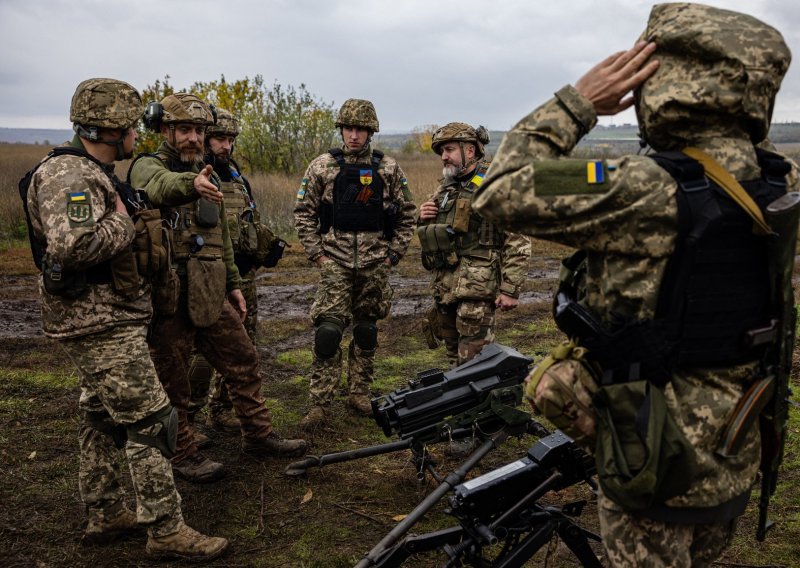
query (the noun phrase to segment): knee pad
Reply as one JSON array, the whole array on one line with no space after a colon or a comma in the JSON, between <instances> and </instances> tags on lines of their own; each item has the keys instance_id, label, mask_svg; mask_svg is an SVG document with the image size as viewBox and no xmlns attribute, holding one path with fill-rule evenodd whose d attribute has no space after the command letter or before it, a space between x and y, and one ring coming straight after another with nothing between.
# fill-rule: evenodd
<instances>
[{"instance_id":1,"label":"knee pad","mask_svg":"<svg viewBox=\"0 0 800 568\"><path fill-rule=\"evenodd\" d=\"M353 330L353 335L354 343L361 349L365 351L371 351L376 349L378 341L378 329L375 322L365 321L360 321L355 323Z\"/></svg>"},{"instance_id":2,"label":"knee pad","mask_svg":"<svg viewBox=\"0 0 800 568\"><path fill-rule=\"evenodd\" d=\"M128 440L144 445L153 447L159 450L165 458L170 459L176 455L178 422L178 413L170 404L163 408L144 418L127 426L127 436ZM146 430L155 425L153 431L145 434L142 430Z\"/></svg>"},{"instance_id":3,"label":"knee pad","mask_svg":"<svg viewBox=\"0 0 800 568\"><path fill-rule=\"evenodd\" d=\"M338 351L343 334L343 326L337 321L329 319L323 319L319 324L315 333L315 352L318 357L324 359L329 359L335 356Z\"/></svg>"}]
</instances>

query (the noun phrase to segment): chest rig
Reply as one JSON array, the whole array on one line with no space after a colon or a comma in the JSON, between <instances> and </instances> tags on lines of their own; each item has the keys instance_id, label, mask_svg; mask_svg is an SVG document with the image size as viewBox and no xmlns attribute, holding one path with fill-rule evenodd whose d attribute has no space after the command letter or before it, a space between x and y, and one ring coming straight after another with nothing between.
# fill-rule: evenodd
<instances>
[{"instance_id":1,"label":"chest rig","mask_svg":"<svg viewBox=\"0 0 800 568\"><path fill-rule=\"evenodd\" d=\"M354 232L384 232L384 209L383 205L385 184L378 172L379 165L384 155L381 151L373 150L369 164L347 164L342 149L335 148L328 151L336 161L340 170L334 182L333 195L332 225L336 230Z\"/></svg>"},{"instance_id":2,"label":"chest rig","mask_svg":"<svg viewBox=\"0 0 800 568\"><path fill-rule=\"evenodd\" d=\"M234 253L243 252L243 241L255 242L257 238L254 222L259 221L255 205L240 174L230 165L230 181L222 181L219 188L223 194L229 231ZM253 235L248 235L251 231Z\"/></svg>"},{"instance_id":3,"label":"chest rig","mask_svg":"<svg viewBox=\"0 0 800 568\"><path fill-rule=\"evenodd\" d=\"M173 262L182 265L190 258L198 258L204 260L218 260L223 258L223 228L220 222L219 206L203 198L199 198L193 202L175 207L161 207L161 213L172 232ZM176 160L165 154L155 153L137 156L137 160L144 156L156 157L164 163L170 171L178 173L192 172L192 167Z\"/></svg>"},{"instance_id":4,"label":"chest rig","mask_svg":"<svg viewBox=\"0 0 800 568\"><path fill-rule=\"evenodd\" d=\"M447 188L440 202L437 216L433 223L421 226L416 230L421 242L423 264L427 269L442 268L451 268L457 265L461 257L468 256L491 258L492 251L502 248L502 233L491 223L473 211L472 203L488 169L490 163L481 161L466 185L454 180Z\"/></svg>"}]
</instances>

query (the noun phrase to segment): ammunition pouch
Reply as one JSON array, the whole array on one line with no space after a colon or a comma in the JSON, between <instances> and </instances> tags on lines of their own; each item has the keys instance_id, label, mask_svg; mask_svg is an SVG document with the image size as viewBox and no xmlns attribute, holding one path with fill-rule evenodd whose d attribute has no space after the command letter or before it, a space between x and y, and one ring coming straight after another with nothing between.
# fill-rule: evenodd
<instances>
[{"instance_id":1,"label":"ammunition pouch","mask_svg":"<svg viewBox=\"0 0 800 568\"><path fill-rule=\"evenodd\" d=\"M276 266L279 261L282 257L284 253L288 243L280 238L276 238L273 243L269 252L262 262L263 267L270 268Z\"/></svg>"},{"instance_id":2,"label":"ammunition pouch","mask_svg":"<svg viewBox=\"0 0 800 568\"><path fill-rule=\"evenodd\" d=\"M178 417L177 412L170 404L144 418L127 426L127 440L158 449L166 459L170 459L176 455L177 443ZM144 430L149 430L146 434Z\"/></svg>"},{"instance_id":3,"label":"ammunition pouch","mask_svg":"<svg viewBox=\"0 0 800 568\"><path fill-rule=\"evenodd\" d=\"M421 244L422 254L422 263L425 269L429 270L453 268L459 264L459 257L456 250L455 232L451 226L443 224L437 223L419 226L416 231Z\"/></svg>"},{"instance_id":4,"label":"ammunition pouch","mask_svg":"<svg viewBox=\"0 0 800 568\"><path fill-rule=\"evenodd\" d=\"M154 280L170 267L170 250L169 233L162 220L160 209L147 209L136 212L132 218L135 228L135 236L133 242L133 251L135 255L139 274L149 280Z\"/></svg>"},{"instance_id":5,"label":"ammunition pouch","mask_svg":"<svg viewBox=\"0 0 800 568\"><path fill-rule=\"evenodd\" d=\"M109 260L112 278L112 285L115 291L128 299L135 299L140 293L141 289L136 257L130 245Z\"/></svg>"},{"instance_id":6,"label":"ammunition pouch","mask_svg":"<svg viewBox=\"0 0 800 568\"><path fill-rule=\"evenodd\" d=\"M205 328L214 324L220 316L226 293L226 268L225 263L219 260L203 260L196 258L190 258L186 263L186 267L188 287L188 315L193 324L200 328Z\"/></svg>"},{"instance_id":7,"label":"ammunition pouch","mask_svg":"<svg viewBox=\"0 0 800 568\"><path fill-rule=\"evenodd\" d=\"M215 228L219 224L220 210L220 206L204 198L200 198L195 201L195 221L197 225L203 228Z\"/></svg>"},{"instance_id":8,"label":"ammunition pouch","mask_svg":"<svg viewBox=\"0 0 800 568\"><path fill-rule=\"evenodd\" d=\"M86 271L64 271L59 263L52 263L45 253L43 260L43 279L44 287L47 293L56 296L72 299L78 298L82 296L88 291L88 287Z\"/></svg>"}]
</instances>

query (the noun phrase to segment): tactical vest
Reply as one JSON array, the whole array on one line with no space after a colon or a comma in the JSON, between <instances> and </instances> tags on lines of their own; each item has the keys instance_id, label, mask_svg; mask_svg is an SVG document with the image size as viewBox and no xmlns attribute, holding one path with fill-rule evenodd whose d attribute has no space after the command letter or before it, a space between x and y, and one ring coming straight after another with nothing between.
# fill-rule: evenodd
<instances>
[{"instance_id":1,"label":"tactical vest","mask_svg":"<svg viewBox=\"0 0 800 568\"><path fill-rule=\"evenodd\" d=\"M340 169L334 182L333 195L333 211L332 226L337 230L352 232L377 232L384 231L384 196L385 184L378 172L379 166L384 154L376 150L372 151L370 164L347 164L342 149L335 148L328 151L337 162Z\"/></svg>"},{"instance_id":2,"label":"tactical vest","mask_svg":"<svg viewBox=\"0 0 800 568\"><path fill-rule=\"evenodd\" d=\"M258 220L256 210L245 185L238 174L230 182L221 182L220 189L223 194L229 231L234 253L248 252L243 250L243 242L249 239L254 243L257 239L254 223Z\"/></svg>"},{"instance_id":3,"label":"tactical vest","mask_svg":"<svg viewBox=\"0 0 800 568\"><path fill-rule=\"evenodd\" d=\"M161 207L161 213L172 232L172 260L182 272L181 266L190 258L197 258L203 260L221 260L224 256L223 227L220 221L219 206L205 199L201 198L190 203L175 207ZM140 154L132 163L127 175L130 181L130 173L136 161L145 156L155 157L162 161L170 171L180 173L192 171L191 167L181 162L173 160L170 156L160 153Z\"/></svg>"},{"instance_id":4,"label":"tactical vest","mask_svg":"<svg viewBox=\"0 0 800 568\"><path fill-rule=\"evenodd\" d=\"M427 269L440 268L450 268L457 265L461 257L470 256L490 258L492 250L502 249L503 234L496 226L473 211L472 205L476 192L482 183L489 166L489 162L481 161L466 185L462 186L458 181L453 182L441 201L436 219L432 223L420 226L417 231L422 247L423 264Z\"/></svg>"},{"instance_id":5,"label":"tactical vest","mask_svg":"<svg viewBox=\"0 0 800 568\"><path fill-rule=\"evenodd\" d=\"M728 366L760 359L775 341L773 321L777 316L777 307L773 305L767 251L767 237L754 234L752 219L713 181L708 178L699 162L679 152L665 152L650 156L673 177L678 185L677 198L679 228L675 250L667 263L660 287L654 319L627 323L615 329L605 329L593 315L574 301L575 287L568 285L586 255L581 251L565 262L555 308L555 319L559 328L572 337L578 337L604 371L603 383L626 382L646 378L658 386L666 383L675 369L687 366ZM786 192L786 175L791 167L781 156L756 149L762 178L740 183L762 211Z\"/></svg>"}]
</instances>

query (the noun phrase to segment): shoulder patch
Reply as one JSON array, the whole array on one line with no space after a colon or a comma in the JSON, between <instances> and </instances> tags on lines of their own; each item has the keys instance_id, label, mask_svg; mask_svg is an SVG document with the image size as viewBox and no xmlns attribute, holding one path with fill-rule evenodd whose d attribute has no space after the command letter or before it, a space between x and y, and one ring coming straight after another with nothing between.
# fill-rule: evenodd
<instances>
[{"instance_id":1,"label":"shoulder patch","mask_svg":"<svg viewBox=\"0 0 800 568\"><path fill-rule=\"evenodd\" d=\"M547 196L591 194L601 194L610 190L611 184L608 180L608 173L610 169L604 160L561 159L563 160L542 160L534 163L534 187L537 195Z\"/></svg>"},{"instance_id":2,"label":"shoulder patch","mask_svg":"<svg viewBox=\"0 0 800 568\"><path fill-rule=\"evenodd\" d=\"M303 178L301 182L301 185L297 193L296 197L297 201L303 201L306 193L308 181L309 181L308 178Z\"/></svg>"},{"instance_id":3,"label":"shoulder patch","mask_svg":"<svg viewBox=\"0 0 800 568\"><path fill-rule=\"evenodd\" d=\"M91 201L88 197L85 192L71 192L67 194L66 214L69 221L70 227L83 226L83 225L92 224L94 220L92 214Z\"/></svg>"},{"instance_id":4,"label":"shoulder patch","mask_svg":"<svg viewBox=\"0 0 800 568\"><path fill-rule=\"evenodd\" d=\"M412 197L408 183L407 178L403 177L400 181L401 186L401 190L404 200L408 202L412 201Z\"/></svg>"}]
</instances>

